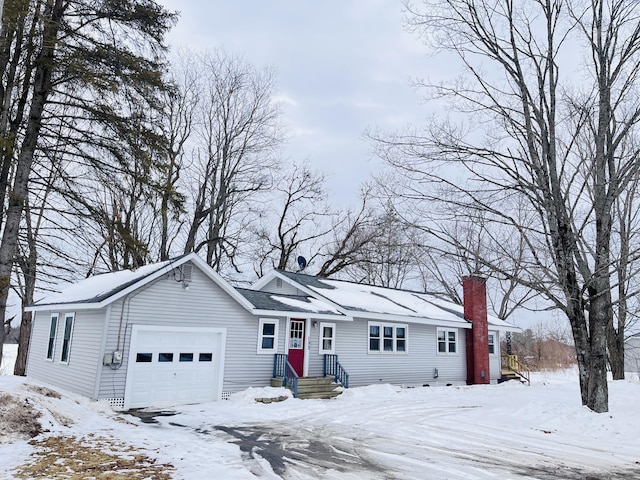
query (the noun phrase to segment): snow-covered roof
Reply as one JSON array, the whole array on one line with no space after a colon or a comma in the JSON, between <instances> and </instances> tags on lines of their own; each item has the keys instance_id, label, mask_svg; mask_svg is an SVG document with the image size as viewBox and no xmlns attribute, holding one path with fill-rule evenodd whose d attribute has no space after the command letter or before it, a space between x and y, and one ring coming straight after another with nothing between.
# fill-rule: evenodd
<instances>
[{"instance_id":1,"label":"snow-covered roof","mask_svg":"<svg viewBox=\"0 0 640 480\"><path fill-rule=\"evenodd\" d=\"M85 279L77 283L68 285L57 292L53 292L34 302L33 306L50 305L56 305L76 303L99 303L126 288L142 280L152 274L166 268L170 261L159 262L141 267L135 270L125 270L101 274L96 275Z\"/></svg>"},{"instance_id":2,"label":"snow-covered roof","mask_svg":"<svg viewBox=\"0 0 640 480\"><path fill-rule=\"evenodd\" d=\"M327 300L336 307L350 315L364 317L410 317L412 322L421 323L436 323L444 325L459 324L470 328L470 323L464 318L463 307L434 295L412 291L375 286L340 280L321 278L299 273L276 271L270 275L279 275L305 290ZM493 316L488 316L488 322L490 326L498 329L519 331L521 329ZM254 289L264 285L265 281L254 283Z\"/></svg>"},{"instance_id":3,"label":"snow-covered roof","mask_svg":"<svg viewBox=\"0 0 640 480\"><path fill-rule=\"evenodd\" d=\"M238 292L246 298L257 310L265 312L284 313L282 312L313 314L314 316L323 315L341 317L346 320L351 320L349 318L327 302L309 295L293 295L275 294L268 292L247 289L241 288L237 288Z\"/></svg>"},{"instance_id":4,"label":"snow-covered roof","mask_svg":"<svg viewBox=\"0 0 640 480\"><path fill-rule=\"evenodd\" d=\"M249 310L253 308L252 304L218 274L195 253L191 253L169 260L144 266L134 270L125 270L97 275L67 286L38 300L26 308L31 311L46 310L59 306L71 308L93 309L102 307L162 276L170 274L185 263L189 262L196 266L214 282L245 308Z\"/></svg>"}]
</instances>

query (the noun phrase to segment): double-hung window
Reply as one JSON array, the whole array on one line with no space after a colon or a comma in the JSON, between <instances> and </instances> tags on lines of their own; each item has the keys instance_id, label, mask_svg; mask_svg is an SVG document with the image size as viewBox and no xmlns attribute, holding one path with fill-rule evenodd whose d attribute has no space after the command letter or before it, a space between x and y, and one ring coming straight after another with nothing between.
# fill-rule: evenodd
<instances>
[{"instance_id":1,"label":"double-hung window","mask_svg":"<svg viewBox=\"0 0 640 480\"><path fill-rule=\"evenodd\" d=\"M277 353L278 330L279 322L277 319L269 319L261 318L259 321L258 344L257 353L272 354Z\"/></svg>"},{"instance_id":2,"label":"double-hung window","mask_svg":"<svg viewBox=\"0 0 640 480\"><path fill-rule=\"evenodd\" d=\"M458 354L457 341L457 329L437 329L437 353L442 355L451 354Z\"/></svg>"},{"instance_id":3,"label":"double-hung window","mask_svg":"<svg viewBox=\"0 0 640 480\"><path fill-rule=\"evenodd\" d=\"M407 349L408 329L407 325L401 324L393 324L374 322L369 322L369 352L396 353L405 353Z\"/></svg>"},{"instance_id":4,"label":"double-hung window","mask_svg":"<svg viewBox=\"0 0 640 480\"><path fill-rule=\"evenodd\" d=\"M320 354L335 354L335 332L336 328L334 323L320 323L319 353Z\"/></svg>"},{"instance_id":5,"label":"double-hung window","mask_svg":"<svg viewBox=\"0 0 640 480\"><path fill-rule=\"evenodd\" d=\"M75 313L67 313L65 315L64 326L64 330L60 360L60 362L69 363L69 357L73 327Z\"/></svg>"},{"instance_id":6,"label":"double-hung window","mask_svg":"<svg viewBox=\"0 0 640 480\"><path fill-rule=\"evenodd\" d=\"M492 332L489 332L488 337L488 351L490 355L495 355L496 353L496 333Z\"/></svg>"},{"instance_id":7,"label":"double-hung window","mask_svg":"<svg viewBox=\"0 0 640 480\"><path fill-rule=\"evenodd\" d=\"M47 354L46 358L49 360L53 360L54 356L55 344L59 315L58 313L52 313L50 320L50 325L48 341L47 348Z\"/></svg>"}]
</instances>

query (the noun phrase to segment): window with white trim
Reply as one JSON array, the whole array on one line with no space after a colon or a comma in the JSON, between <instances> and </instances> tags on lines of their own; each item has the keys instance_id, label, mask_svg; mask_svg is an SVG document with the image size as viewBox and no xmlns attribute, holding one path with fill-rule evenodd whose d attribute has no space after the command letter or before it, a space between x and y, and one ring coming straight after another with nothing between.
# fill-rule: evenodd
<instances>
[{"instance_id":1,"label":"window with white trim","mask_svg":"<svg viewBox=\"0 0 640 480\"><path fill-rule=\"evenodd\" d=\"M59 315L58 313L51 313L49 334L47 348L47 354L46 358L49 360L53 360L54 356L55 344Z\"/></svg>"},{"instance_id":2,"label":"window with white trim","mask_svg":"<svg viewBox=\"0 0 640 480\"><path fill-rule=\"evenodd\" d=\"M69 358L71 343L75 313L66 313L65 316L64 331L60 358L60 362L69 363Z\"/></svg>"},{"instance_id":3,"label":"window with white trim","mask_svg":"<svg viewBox=\"0 0 640 480\"><path fill-rule=\"evenodd\" d=\"M395 353L406 353L407 349L408 329L407 325L401 324L393 324L374 322L369 322L369 345L368 352Z\"/></svg>"},{"instance_id":4,"label":"window with white trim","mask_svg":"<svg viewBox=\"0 0 640 480\"><path fill-rule=\"evenodd\" d=\"M458 333L457 329L442 329L438 328L437 331L437 352L439 355L456 354L458 353L457 343Z\"/></svg>"},{"instance_id":5,"label":"window with white trim","mask_svg":"<svg viewBox=\"0 0 640 480\"><path fill-rule=\"evenodd\" d=\"M496 353L496 339L497 335L493 332L489 332L488 337L488 351L490 355L495 355Z\"/></svg>"},{"instance_id":6,"label":"window with white trim","mask_svg":"<svg viewBox=\"0 0 640 480\"><path fill-rule=\"evenodd\" d=\"M272 354L277 353L278 334L279 326L279 320L275 319L269 319L261 318L259 321L258 344L257 349L257 353L268 354Z\"/></svg>"},{"instance_id":7,"label":"window with white trim","mask_svg":"<svg viewBox=\"0 0 640 480\"><path fill-rule=\"evenodd\" d=\"M320 323L319 342L319 354L335 354L335 323Z\"/></svg>"}]
</instances>

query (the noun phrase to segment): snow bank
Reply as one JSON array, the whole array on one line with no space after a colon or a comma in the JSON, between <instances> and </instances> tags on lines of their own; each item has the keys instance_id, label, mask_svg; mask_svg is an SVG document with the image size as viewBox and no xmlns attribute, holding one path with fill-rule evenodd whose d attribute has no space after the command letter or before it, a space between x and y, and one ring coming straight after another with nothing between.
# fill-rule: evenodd
<instances>
[{"instance_id":1,"label":"snow bank","mask_svg":"<svg viewBox=\"0 0 640 480\"><path fill-rule=\"evenodd\" d=\"M17 356L18 344L4 344L3 349L3 356L2 363L0 366L0 375L13 375L14 367Z\"/></svg>"}]
</instances>

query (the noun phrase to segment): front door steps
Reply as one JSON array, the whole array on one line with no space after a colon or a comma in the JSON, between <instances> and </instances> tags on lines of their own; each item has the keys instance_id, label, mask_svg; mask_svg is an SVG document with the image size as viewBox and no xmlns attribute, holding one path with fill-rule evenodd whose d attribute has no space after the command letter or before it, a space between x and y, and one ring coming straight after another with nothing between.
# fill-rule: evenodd
<instances>
[{"instance_id":1,"label":"front door steps","mask_svg":"<svg viewBox=\"0 0 640 480\"><path fill-rule=\"evenodd\" d=\"M300 377L298 380L298 393L297 398L304 399L329 399L338 396L342 391L340 384L334 382L334 376L328 376L326 377ZM283 377L275 377L271 379L271 387L282 387Z\"/></svg>"}]
</instances>

